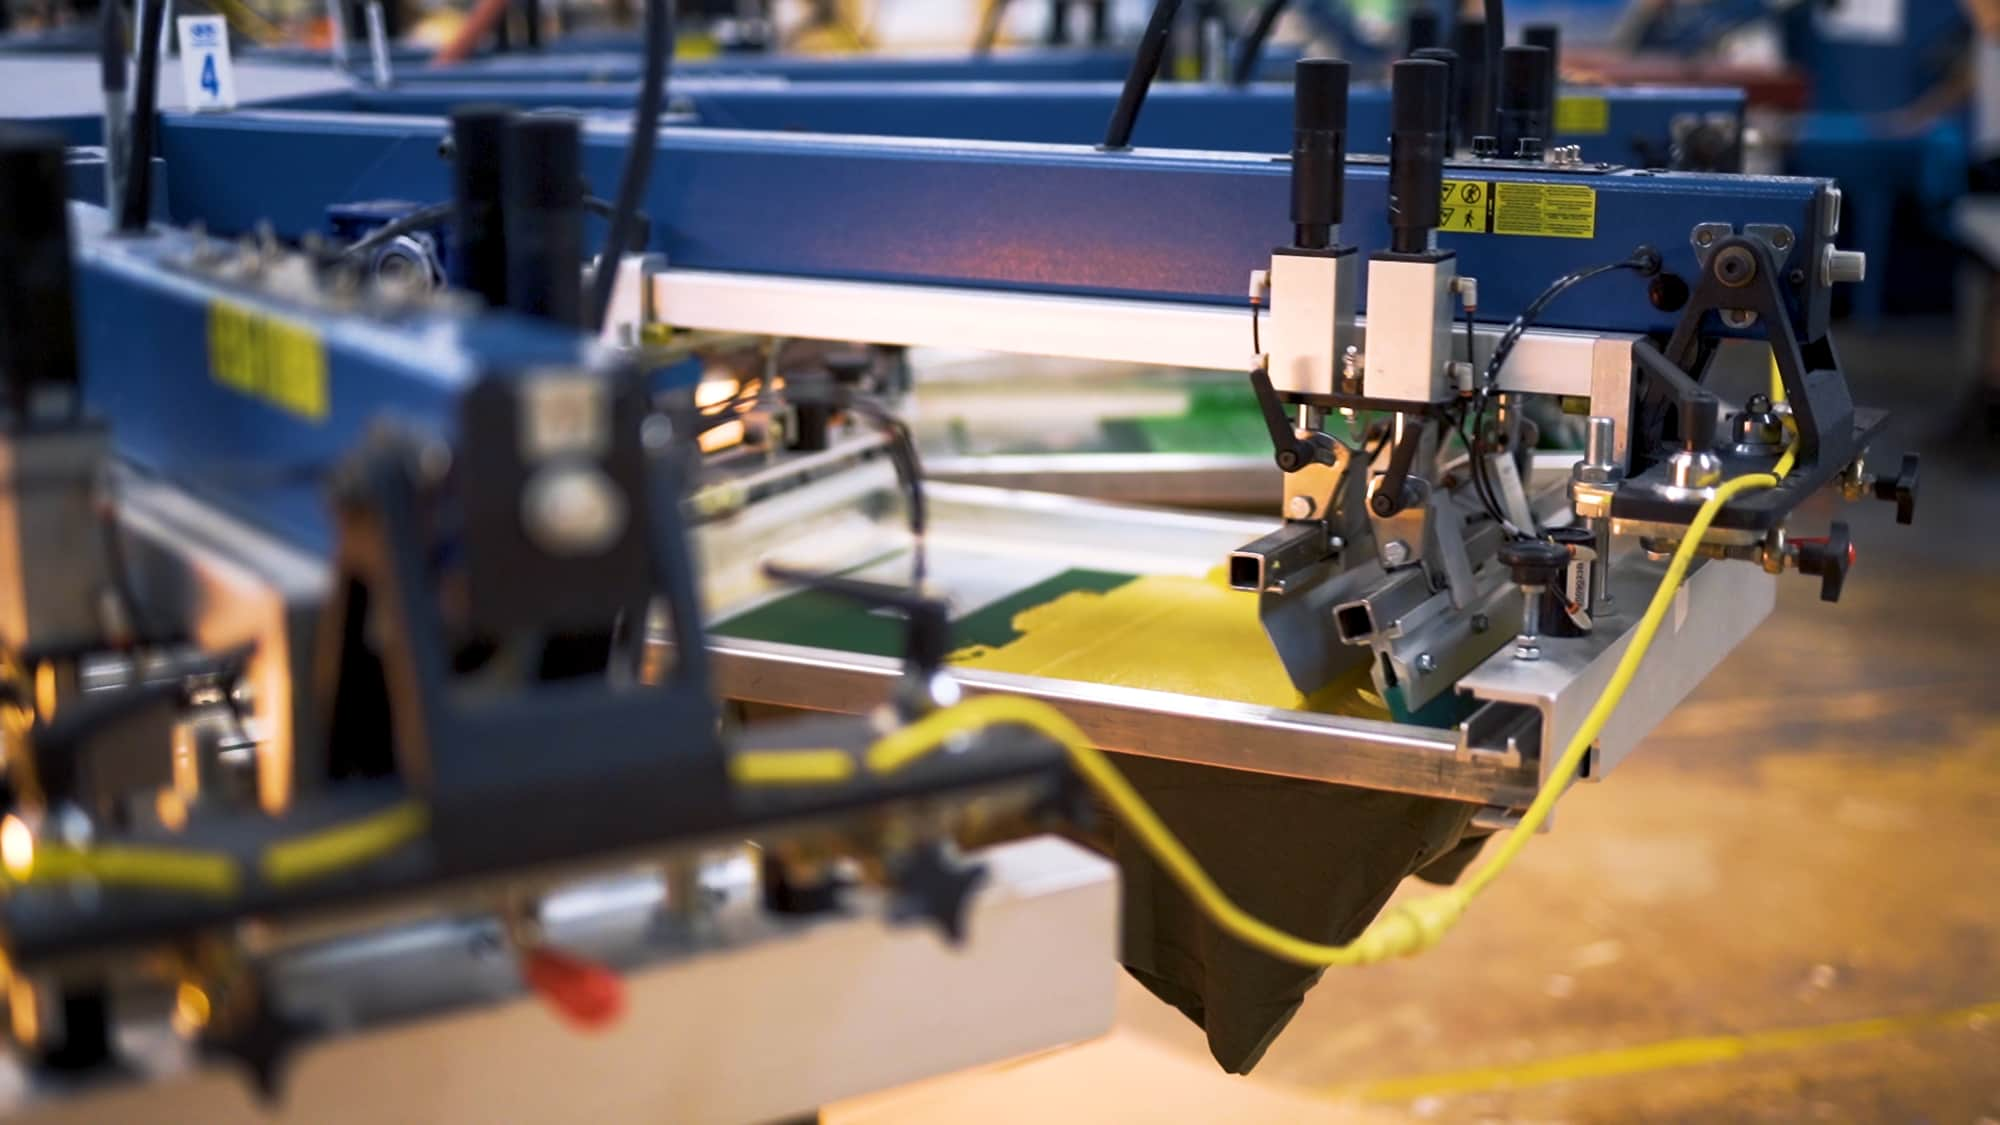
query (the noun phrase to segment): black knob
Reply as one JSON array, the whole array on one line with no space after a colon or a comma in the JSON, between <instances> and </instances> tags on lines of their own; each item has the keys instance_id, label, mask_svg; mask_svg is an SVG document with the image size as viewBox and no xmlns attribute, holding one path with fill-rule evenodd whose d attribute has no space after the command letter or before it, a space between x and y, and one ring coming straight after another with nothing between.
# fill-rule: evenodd
<instances>
[{"instance_id":1,"label":"black knob","mask_svg":"<svg viewBox=\"0 0 2000 1125\"><path fill-rule=\"evenodd\" d=\"M1821 601L1839 602L1847 573L1856 559L1848 524L1837 520L1831 526L1828 536L1822 539L1794 539L1797 569L1802 573L1821 577Z\"/></svg>"},{"instance_id":2,"label":"black knob","mask_svg":"<svg viewBox=\"0 0 2000 1125\"><path fill-rule=\"evenodd\" d=\"M1449 70L1443 63L1425 58L1400 61L1392 65L1392 131L1390 139L1390 185L1389 216L1392 252L1410 254L1428 251L1430 232L1439 224L1443 163L1449 147L1446 134Z\"/></svg>"},{"instance_id":3,"label":"black knob","mask_svg":"<svg viewBox=\"0 0 2000 1125\"><path fill-rule=\"evenodd\" d=\"M1332 228L1340 223L1343 215L1345 135L1348 112L1349 68L1346 62L1328 58L1301 59L1295 70L1291 219L1295 228L1295 245L1304 249L1324 249L1330 245Z\"/></svg>"},{"instance_id":4,"label":"black knob","mask_svg":"<svg viewBox=\"0 0 2000 1125\"><path fill-rule=\"evenodd\" d=\"M863 382L874 369L874 355L866 349L842 349L827 353L823 361L828 372L836 383L849 386L856 386Z\"/></svg>"},{"instance_id":5,"label":"black knob","mask_svg":"<svg viewBox=\"0 0 2000 1125\"><path fill-rule=\"evenodd\" d=\"M1541 47L1511 46L1502 51L1498 119L1499 151L1503 157L1530 159L1520 151L1524 140L1545 141L1550 135L1549 113L1553 103L1553 76L1550 53Z\"/></svg>"},{"instance_id":6,"label":"black knob","mask_svg":"<svg viewBox=\"0 0 2000 1125\"><path fill-rule=\"evenodd\" d=\"M1547 587L1554 584L1570 560L1570 552L1567 547L1542 539L1515 539L1502 544L1498 552L1500 562L1509 567L1514 583L1526 587Z\"/></svg>"},{"instance_id":7,"label":"black knob","mask_svg":"<svg viewBox=\"0 0 2000 1125\"><path fill-rule=\"evenodd\" d=\"M1874 494L1879 499L1896 503L1897 523L1905 525L1913 523L1919 480L1919 454L1905 453L1902 459L1899 473L1892 479L1877 479L1874 484Z\"/></svg>"}]
</instances>

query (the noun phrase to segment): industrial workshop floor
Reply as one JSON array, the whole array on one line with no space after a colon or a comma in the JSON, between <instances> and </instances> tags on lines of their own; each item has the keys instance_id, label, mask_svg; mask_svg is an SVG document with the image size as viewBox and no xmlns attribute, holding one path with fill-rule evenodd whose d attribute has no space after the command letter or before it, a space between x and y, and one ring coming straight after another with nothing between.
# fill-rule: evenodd
<instances>
[{"instance_id":1,"label":"industrial workshop floor","mask_svg":"<svg viewBox=\"0 0 2000 1125\"><path fill-rule=\"evenodd\" d=\"M1442 947L1416 961L1330 972L1251 1078L1217 1071L1197 1030L1128 981L1113 1033L1097 1041L832 1107L830 1125L931 1122L1374 1121L2000 1121L2000 642L2000 443L1961 432L1949 326L1939 323L1842 338L1859 399L1899 408L1899 429L1879 450L1923 449L1925 484L1916 528L1898 529L1886 504L1844 506L1861 554L1841 605L1820 605L1815 581L1786 578L1775 616L1607 783L1577 788L1562 805L1558 827L1480 901ZM1807 527L1837 514L1828 501Z\"/></svg>"}]
</instances>

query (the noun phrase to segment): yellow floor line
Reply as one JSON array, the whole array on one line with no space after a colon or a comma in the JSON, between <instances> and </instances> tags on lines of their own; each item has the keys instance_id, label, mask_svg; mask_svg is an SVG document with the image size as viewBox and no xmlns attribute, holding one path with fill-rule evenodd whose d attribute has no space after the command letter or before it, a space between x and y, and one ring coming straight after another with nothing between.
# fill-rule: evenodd
<instances>
[{"instance_id":1,"label":"yellow floor line","mask_svg":"<svg viewBox=\"0 0 2000 1125\"><path fill-rule=\"evenodd\" d=\"M1646 1073L1743 1059L1751 1056L1887 1038L1928 1030L1966 1027L2000 1019L2000 1000L1965 1008L1906 1016L1868 1019L1819 1026L1727 1035L1686 1038L1507 1065L1414 1075L1344 1084L1327 1089L1328 1096L1375 1101L1407 1101L1421 1098L1507 1090L1565 1081Z\"/></svg>"}]
</instances>

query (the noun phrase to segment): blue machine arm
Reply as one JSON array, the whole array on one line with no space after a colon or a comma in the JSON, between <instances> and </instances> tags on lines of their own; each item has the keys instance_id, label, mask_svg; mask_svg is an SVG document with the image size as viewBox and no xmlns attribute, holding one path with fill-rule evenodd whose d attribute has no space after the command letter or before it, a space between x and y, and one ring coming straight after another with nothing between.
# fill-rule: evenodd
<instances>
[{"instance_id":1,"label":"blue machine arm","mask_svg":"<svg viewBox=\"0 0 2000 1125\"><path fill-rule=\"evenodd\" d=\"M1245 280L1287 233L1289 164L1284 158L1142 150L1113 156L1082 148L869 138L730 134L671 128L662 134L655 180L644 208L654 220L653 246L680 268L1236 305L1244 301ZM1698 257L1689 235L1700 223L1756 224L1789 230L1792 318L1816 336L1825 326L1814 265L1831 240L1828 180L1538 168L1489 161L1450 165L1440 243L1459 252L1462 272L1480 278L1483 318L1509 319L1561 273L1622 259L1641 243L1657 247L1670 274L1695 277ZM448 197L448 165L438 156L442 120L244 111L228 117L168 115L162 137L173 220L236 234L267 220L286 238L323 229L327 206L367 199L439 200ZM1677 309L1638 285L1606 285L1578 292L1549 310L1547 325L1631 332L1669 332ZM1383 164L1350 161L1345 238L1364 247L1388 244L1387 173ZM624 125L606 122L586 129L583 168L598 191L614 179L624 147Z\"/></svg>"},{"instance_id":2,"label":"blue machine arm","mask_svg":"<svg viewBox=\"0 0 2000 1125\"><path fill-rule=\"evenodd\" d=\"M692 123L713 128L1066 144L1095 144L1119 95L1116 83L1084 82L1001 83L840 81L800 83L691 79L674 82L675 105L692 113ZM1740 133L1745 98L1740 90L1667 87L1573 88L1564 91L1557 119L1564 124L1550 144L1579 146L1585 160L1642 164L1668 154L1678 128L1727 120ZM1224 88L1164 83L1152 92L1135 140L1146 147L1282 153L1291 146L1292 96L1290 85L1271 84ZM616 110L629 113L637 88L631 83L519 83L471 81L427 83L298 99L284 104L294 108L386 114L443 114L460 104L495 103L530 109ZM1388 91L1381 85L1358 85L1349 92L1349 133L1351 151L1385 153L1390 109Z\"/></svg>"}]
</instances>

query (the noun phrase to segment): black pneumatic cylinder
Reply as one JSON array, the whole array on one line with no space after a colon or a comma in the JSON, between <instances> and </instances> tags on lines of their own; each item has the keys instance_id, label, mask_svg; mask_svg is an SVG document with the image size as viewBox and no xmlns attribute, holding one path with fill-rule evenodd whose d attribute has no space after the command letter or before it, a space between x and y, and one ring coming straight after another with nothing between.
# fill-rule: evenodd
<instances>
[{"instance_id":1,"label":"black pneumatic cylinder","mask_svg":"<svg viewBox=\"0 0 2000 1125\"><path fill-rule=\"evenodd\" d=\"M1295 246L1302 249L1328 249L1334 229L1342 221L1344 201L1345 129L1347 124L1350 71L1346 62L1325 57L1301 60L1295 68L1295 110L1292 152L1291 207Z\"/></svg>"},{"instance_id":2,"label":"black pneumatic cylinder","mask_svg":"<svg viewBox=\"0 0 2000 1125\"><path fill-rule=\"evenodd\" d=\"M1457 52L1444 47L1431 47L1412 52L1410 57L1443 63L1447 69L1447 117L1446 134L1447 142L1455 149L1461 143L1458 117L1461 98L1459 83L1460 66Z\"/></svg>"},{"instance_id":3,"label":"black pneumatic cylinder","mask_svg":"<svg viewBox=\"0 0 2000 1125\"><path fill-rule=\"evenodd\" d=\"M1534 24L1523 28L1522 39L1524 44L1541 48L1548 52L1549 94L1545 112L1549 131L1545 140L1552 141L1556 134L1556 109L1561 83L1560 56L1560 26L1555 24Z\"/></svg>"},{"instance_id":4,"label":"black pneumatic cylinder","mask_svg":"<svg viewBox=\"0 0 2000 1125\"><path fill-rule=\"evenodd\" d=\"M1543 48L1531 46L1512 46L1502 52L1498 122L1500 155L1504 158L1539 159L1542 144L1551 136L1549 114L1553 105L1553 80L1549 53ZM1524 152L1523 141L1533 141Z\"/></svg>"},{"instance_id":5,"label":"black pneumatic cylinder","mask_svg":"<svg viewBox=\"0 0 2000 1125\"><path fill-rule=\"evenodd\" d=\"M1456 141L1460 147L1471 147L1476 136L1490 132L1487 123L1489 118L1487 70L1485 48L1487 27L1481 21L1460 18L1454 28L1454 48L1458 57L1458 71L1456 77L1457 99L1454 118L1460 131Z\"/></svg>"},{"instance_id":6,"label":"black pneumatic cylinder","mask_svg":"<svg viewBox=\"0 0 2000 1125\"><path fill-rule=\"evenodd\" d=\"M1427 7L1417 7L1407 13L1405 27L1405 54L1415 56L1419 51L1440 45L1441 31L1441 22L1437 11Z\"/></svg>"},{"instance_id":7,"label":"black pneumatic cylinder","mask_svg":"<svg viewBox=\"0 0 2000 1125\"><path fill-rule=\"evenodd\" d=\"M1529 25L1523 28L1522 35L1523 44L1542 48L1549 53L1550 65L1553 72L1560 74L1560 26L1556 24L1544 23Z\"/></svg>"},{"instance_id":8,"label":"black pneumatic cylinder","mask_svg":"<svg viewBox=\"0 0 2000 1125\"><path fill-rule=\"evenodd\" d=\"M508 127L503 174L506 194L505 225L508 307L572 327L581 323L581 272L584 259L579 121L566 116L534 116L517 119Z\"/></svg>"},{"instance_id":9,"label":"black pneumatic cylinder","mask_svg":"<svg viewBox=\"0 0 2000 1125\"><path fill-rule=\"evenodd\" d=\"M0 127L0 382L16 422L27 419L41 389L60 389L67 408L74 408L79 378L64 142L56 135Z\"/></svg>"},{"instance_id":10,"label":"black pneumatic cylinder","mask_svg":"<svg viewBox=\"0 0 2000 1125\"><path fill-rule=\"evenodd\" d=\"M508 266L505 221L504 168L508 129L515 115L506 107L483 105L457 108L451 113L454 171L454 213L451 255L455 286L478 295L487 307L502 307L508 302Z\"/></svg>"},{"instance_id":11,"label":"black pneumatic cylinder","mask_svg":"<svg viewBox=\"0 0 2000 1125\"><path fill-rule=\"evenodd\" d=\"M1400 254L1419 254L1430 250L1430 233L1439 224L1443 163L1450 147L1446 134L1448 83L1448 71L1443 63L1425 59L1399 61L1392 66L1392 129L1390 139L1389 197L1390 250Z\"/></svg>"}]
</instances>

